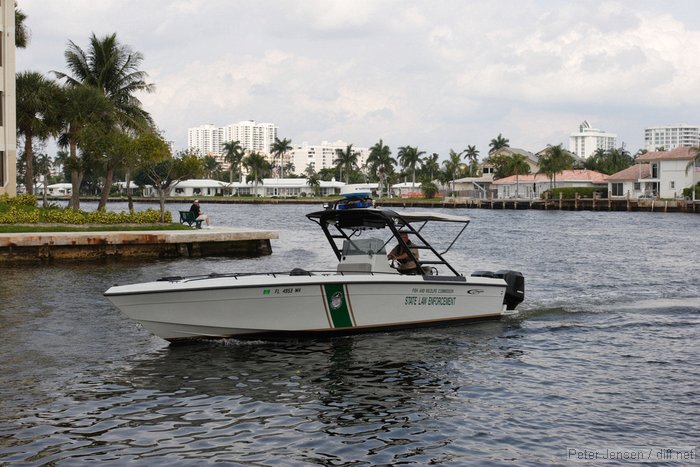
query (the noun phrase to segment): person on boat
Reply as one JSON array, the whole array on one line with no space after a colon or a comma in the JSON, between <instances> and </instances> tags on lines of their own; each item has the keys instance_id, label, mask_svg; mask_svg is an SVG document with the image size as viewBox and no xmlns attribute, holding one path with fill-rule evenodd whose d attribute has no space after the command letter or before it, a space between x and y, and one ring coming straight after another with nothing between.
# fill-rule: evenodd
<instances>
[{"instance_id":1,"label":"person on boat","mask_svg":"<svg viewBox=\"0 0 700 467\"><path fill-rule=\"evenodd\" d=\"M190 212L193 212L196 217L197 222L198 221L205 221L207 228L210 224L208 215L202 213L198 199L195 199L193 203L190 208Z\"/></svg>"},{"instance_id":2,"label":"person on boat","mask_svg":"<svg viewBox=\"0 0 700 467\"><path fill-rule=\"evenodd\" d=\"M387 259L397 261L398 265L398 272L405 274L415 274L418 269L416 264L409 254L407 249L399 242L388 254ZM419 259L419 254L418 250L410 240L407 232L401 232L401 238L412 254L415 259Z\"/></svg>"}]
</instances>

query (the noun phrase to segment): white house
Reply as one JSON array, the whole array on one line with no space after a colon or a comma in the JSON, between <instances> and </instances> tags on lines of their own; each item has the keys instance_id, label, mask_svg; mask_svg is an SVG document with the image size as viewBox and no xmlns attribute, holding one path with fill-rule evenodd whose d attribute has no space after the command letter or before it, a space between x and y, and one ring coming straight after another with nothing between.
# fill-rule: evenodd
<instances>
[{"instance_id":1,"label":"white house","mask_svg":"<svg viewBox=\"0 0 700 467\"><path fill-rule=\"evenodd\" d=\"M635 198L652 193L654 189L654 184L651 180L650 164L646 163L643 163L634 165L616 173L608 176L608 192L610 198L622 198L626 197Z\"/></svg>"},{"instance_id":2,"label":"white house","mask_svg":"<svg viewBox=\"0 0 700 467\"><path fill-rule=\"evenodd\" d=\"M208 179L187 179L176 183L171 189L170 196L186 197L207 196L222 196L229 184L221 181Z\"/></svg>"},{"instance_id":3,"label":"white house","mask_svg":"<svg viewBox=\"0 0 700 467\"><path fill-rule=\"evenodd\" d=\"M268 197L314 196L314 188L308 185L308 179L304 178L266 178L257 184L257 193L253 182L235 182L226 186L231 189L232 194L265 196ZM345 183L334 180L328 181L320 181L319 195L322 196L338 195Z\"/></svg>"},{"instance_id":4,"label":"white house","mask_svg":"<svg viewBox=\"0 0 700 467\"><path fill-rule=\"evenodd\" d=\"M57 183L53 184L47 185L47 196L70 196L72 188L72 183ZM37 195L43 195L44 188L43 184L37 186L35 190Z\"/></svg>"},{"instance_id":5,"label":"white house","mask_svg":"<svg viewBox=\"0 0 700 467\"><path fill-rule=\"evenodd\" d=\"M455 192L456 196L472 198L488 198L490 192L492 187L493 179L493 172L489 172L479 177L466 177L458 179L448 183L449 190Z\"/></svg>"},{"instance_id":6,"label":"white house","mask_svg":"<svg viewBox=\"0 0 700 467\"><path fill-rule=\"evenodd\" d=\"M640 163L649 163L651 175L649 179L645 180L649 185L651 195L662 198L675 198L681 196L684 188L691 187L700 181L700 169L697 165L686 171L687 166L697 153L697 149L686 147L679 147L668 151L659 151L649 152L638 157L636 161Z\"/></svg>"},{"instance_id":7,"label":"white house","mask_svg":"<svg viewBox=\"0 0 700 467\"><path fill-rule=\"evenodd\" d=\"M391 191L392 195L404 198L419 197L423 197L423 193L421 189L421 184L418 182L414 183L410 182L403 182L391 186Z\"/></svg>"},{"instance_id":8,"label":"white house","mask_svg":"<svg viewBox=\"0 0 700 467\"><path fill-rule=\"evenodd\" d=\"M507 198L535 198L545 191L551 188L551 181L545 174L528 174L527 175L511 176L493 181L493 187L497 188L498 198L502 199ZM565 170L556 174L556 188L577 187L600 187L607 190L607 175L595 171L583 169L576 169L572 170Z\"/></svg>"}]
</instances>

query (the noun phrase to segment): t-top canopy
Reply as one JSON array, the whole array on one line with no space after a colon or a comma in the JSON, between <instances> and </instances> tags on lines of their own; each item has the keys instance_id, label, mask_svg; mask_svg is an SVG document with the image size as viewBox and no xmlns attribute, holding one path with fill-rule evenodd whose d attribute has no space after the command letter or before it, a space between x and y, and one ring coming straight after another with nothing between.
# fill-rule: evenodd
<instances>
[{"instance_id":1,"label":"t-top canopy","mask_svg":"<svg viewBox=\"0 0 700 467\"><path fill-rule=\"evenodd\" d=\"M344 227L382 228L389 224L403 224L432 221L442 222L469 223L470 219L465 216L460 216L435 212L423 211L403 211L399 212L388 209L365 208L363 209L337 210L328 210L318 211L307 214L307 218L323 224L336 223Z\"/></svg>"}]
</instances>

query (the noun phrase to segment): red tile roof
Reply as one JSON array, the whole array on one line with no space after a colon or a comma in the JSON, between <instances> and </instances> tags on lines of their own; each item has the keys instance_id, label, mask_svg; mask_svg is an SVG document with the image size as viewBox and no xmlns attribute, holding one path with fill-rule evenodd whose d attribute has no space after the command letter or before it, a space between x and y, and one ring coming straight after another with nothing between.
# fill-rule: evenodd
<instances>
[{"instance_id":1,"label":"red tile roof","mask_svg":"<svg viewBox=\"0 0 700 467\"><path fill-rule=\"evenodd\" d=\"M578 170L564 170L563 172L555 174L557 182L578 182L601 183L606 183L608 176L599 172L585 169ZM544 174L530 174L518 176L518 183L528 183L549 181L549 178ZM494 184L512 184L516 183L516 177L514 174L513 176L507 177L494 181Z\"/></svg>"},{"instance_id":2,"label":"red tile roof","mask_svg":"<svg viewBox=\"0 0 700 467\"><path fill-rule=\"evenodd\" d=\"M623 170L609 176L608 177L608 181L622 181L637 180L641 179L650 178L650 165L647 163L643 164L636 164Z\"/></svg>"},{"instance_id":3,"label":"red tile roof","mask_svg":"<svg viewBox=\"0 0 700 467\"><path fill-rule=\"evenodd\" d=\"M697 148L683 147L679 147L668 151L659 151L649 152L638 157L635 160L641 162L663 160L691 160L699 150Z\"/></svg>"}]
</instances>

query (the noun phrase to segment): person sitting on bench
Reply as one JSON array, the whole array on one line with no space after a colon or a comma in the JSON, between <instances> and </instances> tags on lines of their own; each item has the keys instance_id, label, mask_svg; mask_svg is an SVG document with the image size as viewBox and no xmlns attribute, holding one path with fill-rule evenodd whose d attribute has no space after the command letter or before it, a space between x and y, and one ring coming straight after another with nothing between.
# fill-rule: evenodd
<instances>
[{"instance_id":1,"label":"person sitting on bench","mask_svg":"<svg viewBox=\"0 0 700 467\"><path fill-rule=\"evenodd\" d=\"M202 213L201 210L198 199L195 199L193 203L190 208L190 212L193 212L195 216L197 221L205 221L207 226L211 225L210 224L208 215Z\"/></svg>"}]
</instances>

